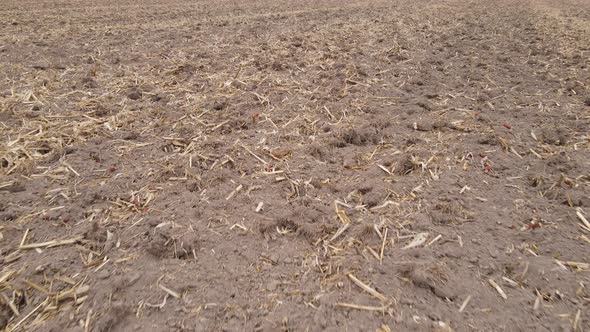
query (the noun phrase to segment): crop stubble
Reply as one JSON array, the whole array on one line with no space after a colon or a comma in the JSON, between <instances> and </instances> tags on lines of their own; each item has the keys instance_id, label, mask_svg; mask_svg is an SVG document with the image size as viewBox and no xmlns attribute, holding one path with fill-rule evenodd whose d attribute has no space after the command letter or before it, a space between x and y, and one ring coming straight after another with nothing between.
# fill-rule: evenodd
<instances>
[{"instance_id":1,"label":"crop stubble","mask_svg":"<svg viewBox=\"0 0 590 332\"><path fill-rule=\"evenodd\" d=\"M556 5L547 1L359 1L142 1L68 2L51 0L42 2L7 1L0 8L0 154L0 326L6 330L73 331L171 330L184 331L286 330L381 331L408 330L589 330L590 200L590 71L590 3L571 0Z\"/></svg>"}]
</instances>

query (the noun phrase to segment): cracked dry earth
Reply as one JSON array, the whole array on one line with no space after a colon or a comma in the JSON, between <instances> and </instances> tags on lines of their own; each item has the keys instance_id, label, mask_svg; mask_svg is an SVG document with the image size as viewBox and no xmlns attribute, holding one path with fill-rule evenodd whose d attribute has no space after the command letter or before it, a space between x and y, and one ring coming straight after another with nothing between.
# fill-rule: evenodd
<instances>
[{"instance_id":1,"label":"cracked dry earth","mask_svg":"<svg viewBox=\"0 0 590 332\"><path fill-rule=\"evenodd\" d=\"M284 0L212 1L149 0L131 1L5 1L0 10L0 329L10 331L590 331L590 59L590 2L581 0L417 1L288 1Z\"/></svg>"}]
</instances>

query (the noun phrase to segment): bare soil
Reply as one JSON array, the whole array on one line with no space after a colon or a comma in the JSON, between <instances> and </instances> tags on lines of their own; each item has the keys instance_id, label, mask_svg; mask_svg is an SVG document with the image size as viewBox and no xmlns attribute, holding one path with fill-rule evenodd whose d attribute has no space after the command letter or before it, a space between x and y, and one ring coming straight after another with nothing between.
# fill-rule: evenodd
<instances>
[{"instance_id":1,"label":"bare soil","mask_svg":"<svg viewBox=\"0 0 590 332\"><path fill-rule=\"evenodd\" d=\"M581 0L368 1L206 0L4 1L0 10L0 330L37 331L590 331L590 2Z\"/></svg>"}]
</instances>

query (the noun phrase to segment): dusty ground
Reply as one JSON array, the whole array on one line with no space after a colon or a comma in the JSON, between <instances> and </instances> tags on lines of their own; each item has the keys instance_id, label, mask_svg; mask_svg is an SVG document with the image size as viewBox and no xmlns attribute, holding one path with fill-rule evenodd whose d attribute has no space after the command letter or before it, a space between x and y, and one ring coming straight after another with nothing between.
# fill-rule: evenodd
<instances>
[{"instance_id":1,"label":"dusty ground","mask_svg":"<svg viewBox=\"0 0 590 332\"><path fill-rule=\"evenodd\" d=\"M35 331L411 331L590 331L590 71L590 2L581 0L551 1L281 1L260 0L238 1L26 1L6 0L0 10L0 329Z\"/></svg>"}]
</instances>

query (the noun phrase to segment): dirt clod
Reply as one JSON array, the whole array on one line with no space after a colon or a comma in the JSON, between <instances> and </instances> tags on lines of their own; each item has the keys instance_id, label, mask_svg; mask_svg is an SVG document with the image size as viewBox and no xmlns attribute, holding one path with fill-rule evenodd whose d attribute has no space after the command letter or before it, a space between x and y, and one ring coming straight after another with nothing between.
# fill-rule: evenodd
<instances>
[{"instance_id":1,"label":"dirt clod","mask_svg":"<svg viewBox=\"0 0 590 332\"><path fill-rule=\"evenodd\" d=\"M142 93L140 89L136 87L133 87L128 90L126 95L127 97L128 98L132 100L138 100L142 98Z\"/></svg>"}]
</instances>

